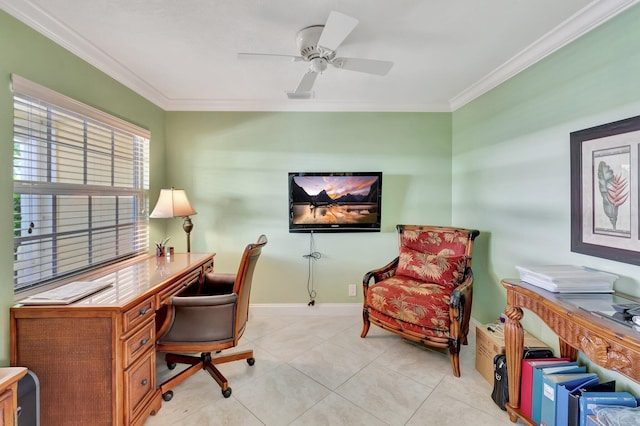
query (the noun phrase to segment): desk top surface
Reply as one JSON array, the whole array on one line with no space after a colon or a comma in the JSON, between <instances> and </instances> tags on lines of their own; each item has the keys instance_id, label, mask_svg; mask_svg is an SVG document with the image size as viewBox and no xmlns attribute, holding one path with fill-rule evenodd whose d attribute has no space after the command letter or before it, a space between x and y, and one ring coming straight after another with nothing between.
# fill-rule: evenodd
<instances>
[{"instance_id":1,"label":"desk top surface","mask_svg":"<svg viewBox=\"0 0 640 426\"><path fill-rule=\"evenodd\" d=\"M593 330L599 330L616 337L616 340L627 340L640 348L640 331L629 324L625 324L613 317L613 304L633 302L640 303L640 299L621 293L555 293L516 279L503 279L502 283L504 287L511 290L537 300L543 305L554 311L568 316L576 320L580 318L582 324ZM534 308L534 306L528 306L524 308Z\"/></svg>"},{"instance_id":2,"label":"desk top surface","mask_svg":"<svg viewBox=\"0 0 640 426\"><path fill-rule=\"evenodd\" d=\"M0 370L0 389L4 389L20 379L27 373L27 368L21 367L2 367Z\"/></svg>"},{"instance_id":3,"label":"desk top surface","mask_svg":"<svg viewBox=\"0 0 640 426\"><path fill-rule=\"evenodd\" d=\"M107 308L124 306L133 301L138 300L146 294L151 295L174 280L205 263L213 257L214 253L176 253L170 258L151 256L124 262L99 269L89 275L77 278L83 281L91 281L96 280L112 282L112 286L98 292L69 305L58 305L28 306L18 304L15 308L43 309L50 308L61 309L68 308L75 309L85 307L103 307Z\"/></svg>"}]
</instances>

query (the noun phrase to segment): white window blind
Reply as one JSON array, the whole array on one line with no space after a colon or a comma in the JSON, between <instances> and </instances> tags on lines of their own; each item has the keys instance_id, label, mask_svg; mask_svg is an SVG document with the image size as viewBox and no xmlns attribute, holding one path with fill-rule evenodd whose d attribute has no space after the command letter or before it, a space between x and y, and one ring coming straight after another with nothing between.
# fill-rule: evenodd
<instances>
[{"instance_id":1,"label":"white window blind","mask_svg":"<svg viewBox=\"0 0 640 426\"><path fill-rule=\"evenodd\" d=\"M14 94L14 155L13 159L14 205L14 289L18 291L45 284L123 259L148 252L148 167L150 135L148 131L57 93L13 74L12 79Z\"/></svg>"}]
</instances>

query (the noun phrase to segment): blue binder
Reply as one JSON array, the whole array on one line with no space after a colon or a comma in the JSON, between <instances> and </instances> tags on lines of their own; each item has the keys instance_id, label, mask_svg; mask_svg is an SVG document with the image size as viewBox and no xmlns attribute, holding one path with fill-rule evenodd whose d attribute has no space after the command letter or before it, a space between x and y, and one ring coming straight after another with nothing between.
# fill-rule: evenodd
<instances>
[{"instance_id":1,"label":"blue binder","mask_svg":"<svg viewBox=\"0 0 640 426\"><path fill-rule=\"evenodd\" d=\"M570 394L574 393L576 390L584 387L593 385L598 383L599 379L596 374L590 374L575 382L569 382L561 384L558 386L556 394L556 415L555 424L559 426L564 426L569 424L569 404Z\"/></svg>"},{"instance_id":2,"label":"blue binder","mask_svg":"<svg viewBox=\"0 0 640 426\"><path fill-rule=\"evenodd\" d=\"M543 387L543 374L570 373L581 373L586 372L586 367L582 367L578 366L577 362L565 362L567 363L558 364L551 366L547 366L535 367L533 373L532 398L532 419L536 424L540 424L541 420L541 407Z\"/></svg>"}]
</instances>

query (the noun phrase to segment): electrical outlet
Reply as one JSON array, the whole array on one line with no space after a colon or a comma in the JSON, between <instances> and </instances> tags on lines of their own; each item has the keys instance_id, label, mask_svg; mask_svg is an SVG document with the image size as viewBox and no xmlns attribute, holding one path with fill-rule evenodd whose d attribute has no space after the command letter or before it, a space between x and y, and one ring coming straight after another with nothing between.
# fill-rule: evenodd
<instances>
[{"instance_id":1,"label":"electrical outlet","mask_svg":"<svg viewBox=\"0 0 640 426\"><path fill-rule=\"evenodd\" d=\"M349 284L348 288L348 292L349 296L356 296L356 285L354 284Z\"/></svg>"}]
</instances>

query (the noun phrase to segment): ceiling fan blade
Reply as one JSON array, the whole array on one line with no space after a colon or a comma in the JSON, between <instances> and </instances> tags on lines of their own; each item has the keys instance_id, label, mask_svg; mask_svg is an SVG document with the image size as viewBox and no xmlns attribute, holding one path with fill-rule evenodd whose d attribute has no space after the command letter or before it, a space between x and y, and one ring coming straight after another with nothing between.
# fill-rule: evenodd
<instances>
[{"instance_id":1,"label":"ceiling fan blade","mask_svg":"<svg viewBox=\"0 0 640 426\"><path fill-rule=\"evenodd\" d=\"M336 58L329 63L338 68L383 76L387 74L393 66L395 64L390 61L375 60L358 58Z\"/></svg>"},{"instance_id":2,"label":"ceiling fan blade","mask_svg":"<svg viewBox=\"0 0 640 426\"><path fill-rule=\"evenodd\" d=\"M289 59L293 62L303 61L305 60L303 57L299 56L279 54L257 53L238 53L238 58L252 58L256 57L265 58L285 58Z\"/></svg>"},{"instance_id":3,"label":"ceiling fan blade","mask_svg":"<svg viewBox=\"0 0 640 426\"><path fill-rule=\"evenodd\" d=\"M318 46L334 51L336 51L339 46L353 30L357 25L359 21L354 18L336 11L331 11L318 42Z\"/></svg>"},{"instance_id":4,"label":"ceiling fan blade","mask_svg":"<svg viewBox=\"0 0 640 426\"><path fill-rule=\"evenodd\" d=\"M312 91L313 86L318 74L317 72L309 71L304 74L297 87L294 92L287 92L289 99L307 99L311 98L313 94Z\"/></svg>"},{"instance_id":5,"label":"ceiling fan blade","mask_svg":"<svg viewBox=\"0 0 640 426\"><path fill-rule=\"evenodd\" d=\"M308 71L308 72L304 74L297 87L295 93L311 92L316 79L318 75L318 73L312 71Z\"/></svg>"}]
</instances>

